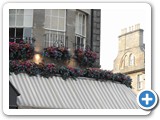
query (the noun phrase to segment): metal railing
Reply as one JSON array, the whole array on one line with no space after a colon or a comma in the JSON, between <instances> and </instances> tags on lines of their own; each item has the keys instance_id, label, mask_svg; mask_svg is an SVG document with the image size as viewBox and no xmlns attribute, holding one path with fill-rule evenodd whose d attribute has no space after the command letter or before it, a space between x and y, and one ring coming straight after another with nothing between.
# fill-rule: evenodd
<instances>
[{"instance_id":1,"label":"metal railing","mask_svg":"<svg viewBox=\"0 0 160 120\"><path fill-rule=\"evenodd\" d=\"M64 34L65 35L60 35L49 33L48 33L44 34L44 36L45 42L44 47L50 47L51 46L60 47L65 46L63 47L68 47L68 37Z\"/></svg>"},{"instance_id":2,"label":"metal railing","mask_svg":"<svg viewBox=\"0 0 160 120\"><path fill-rule=\"evenodd\" d=\"M35 40L35 38L31 37L22 37L24 38L20 37L13 37L15 38L11 37L9 38L9 42L14 42L19 43L23 42L31 44L34 44Z\"/></svg>"}]
</instances>

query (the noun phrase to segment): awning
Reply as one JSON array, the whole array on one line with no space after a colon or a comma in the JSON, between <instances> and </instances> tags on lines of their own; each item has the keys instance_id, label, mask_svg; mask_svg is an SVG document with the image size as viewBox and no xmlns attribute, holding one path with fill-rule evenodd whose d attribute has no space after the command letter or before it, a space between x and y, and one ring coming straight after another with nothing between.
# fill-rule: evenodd
<instances>
[{"instance_id":1,"label":"awning","mask_svg":"<svg viewBox=\"0 0 160 120\"><path fill-rule=\"evenodd\" d=\"M17 99L17 103L20 109L21 108L30 108L63 109L139 109L139 107L136 101L136 95L132 92L131 88L127 87L124 85L117 82L113 82L109 81L105 82L97 81L93 79L89 78L80 77L75 80L74 80L70 78L66 80L64 80L60 77L56 76L51 78L46 78L38 76L29 76L26 74L22 73L17 75L14 74L10 75L9 79L16 88L20 93L21 94Z\"/></svg>"}]
</instances>

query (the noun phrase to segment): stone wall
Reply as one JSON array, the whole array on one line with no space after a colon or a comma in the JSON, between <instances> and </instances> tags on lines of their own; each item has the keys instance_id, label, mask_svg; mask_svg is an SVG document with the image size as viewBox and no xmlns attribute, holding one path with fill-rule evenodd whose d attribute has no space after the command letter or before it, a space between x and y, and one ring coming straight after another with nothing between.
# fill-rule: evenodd
<instances>
[{"instance_id":1,"label":"stone wall","mask_svg":"<svg viewBox=\"0 0 160 120\"><path fill-rule=\"evenodd\" d=\"M41 52L43 50L44 44L44 39L45 41L44 36L45 32L44 28L45 16L45 10L43 9L34 9L33 12L34 10L33 15L33 37L36 39L35 44L35 51L37 52Z\"/></svg>"},{"instance_id":2,"label":"stone wall","mask_svg":"<svg viewBox=\"0 0 160 120\"><path fill-rule=\"evenodd\" d=\"M92 50L96 52L97 52L99 60L98 58L97 62L97 66L101 65L100 64L100 35L101 21L101 10L99 9L92 9L92 20L91 25L92 23L91 34L91 42Z\"/></svg>"},{"instance_id":3,"label":"stone wall","mask_svg":"<svg viewBox=\"0 0 160 120\"><path fill-rule=\"evenodd\" d=\"M132 78L133 84L132 82L133 90L136 94L137 92L138 94L139 90L137 90L137 76L140 74L145 74L145 50L143 42L143 30L141 29L140 28L139 24L134 25L136 26L131 26L127 31L126 27L125 29L122 29L121 34L119 37L119 49L118 54L114 62L114 68L113 72L116 73L123 73L130 76ZM134 57L134 64L132 65L129 64L130 60L130 57L131 53ZM144 88L146 87L143 84ZM145 84L145 82L142 83Z\"/></svg>"}]
</instances>

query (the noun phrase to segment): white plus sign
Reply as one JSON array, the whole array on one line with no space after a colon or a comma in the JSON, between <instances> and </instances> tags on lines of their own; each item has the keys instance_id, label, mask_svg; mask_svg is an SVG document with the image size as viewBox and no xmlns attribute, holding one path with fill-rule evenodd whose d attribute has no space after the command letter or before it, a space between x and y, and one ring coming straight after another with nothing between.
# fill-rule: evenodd
<instances>
[{"instance_id":1,"label":"white plus sign","mask_svg":"<svg viewBox=\"0 0 160 120\"><path fill-rule=\"evenodd\" d=\"M143 99L141 100L146 102L146 105L148 105L150 100L151 102L152 100L152 98L149 98L149 93L148 95L147 93L145 98L141 98Z\"/></svg>"}]
</instances>

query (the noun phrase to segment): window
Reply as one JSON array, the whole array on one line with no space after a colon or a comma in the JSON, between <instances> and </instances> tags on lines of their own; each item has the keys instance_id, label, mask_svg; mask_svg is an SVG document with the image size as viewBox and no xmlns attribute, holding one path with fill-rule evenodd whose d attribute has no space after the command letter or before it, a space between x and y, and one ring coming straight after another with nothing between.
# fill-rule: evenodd
<instances>
[{"instance_id":1,"label":"window","mask_svg":"<svg viewBox=\"0 0 160 120\"><path fill-rule=\"evenodd\" d=\"M60 32L51 30L46 30L45 33L45 47L56 46L56 47L65 46L65 33L64 32Z\"/></svg>"},{"instance_id":2,"label":"window","mask_svg":"<svg viewBox=\"0 0 160 120\"><path fill-rule=\"evenodd\" d=\"M33 10L31 9L10 9L9 12L9 41L12 42L19 42L20 40L27 39L31 39L32 28L33 24Z\"/></svg>"},{"instance_id":3,"label":"window","mask_svg":"<svg viewBox=\"0 0 160 120\"><path fill-rule=\"evenodd\" d=\"M33 22L33 10L31 9L10 9L9 12L9 27L32 27L33 25L32 26Z\"/></svg>"},{"instance_id":4,"label":"window","mask_svg":"<svg viewBox=\"0 0 160 120\"><path fill-rule=\"evenodd\" d=\"M45 47L54 46L65 46L65 38L66 22L66 10L64 9L46 9L45 12L45 27L44 25L45 31Z\"/></svg>"},{"instance_id":5,"label":"window","mask_svg":"<svg viewBox=\"0 0 160 120\"><path fill-rule=\"evenodd\" d=\"M131 53L129 60L129 65L132 66L134 65L135 59L134 55L132 54Z\"/></svg>"},{"instance_id":6,"label":"window","mask_svg":"<svg viewBox=\"0 0 160 120\"><path fill-rule=\"evenodd\" d=\"M10 37L9 41L12 42L16 42L19 43L22 39L23 41L23 28L9 28L9 39Z\"/></svg>"},{"instance_id":7,"label":"window","mask_svg":"<svg viewBox=\"0 0 160 120\"><path fill-rule=\"evenodd\" d=\"M86 15L84 13L77 11L76 14L76 20L75 25L76 23L75 27L76 25L75 32L76 36L75 37L76 44L76 48L80 48L84 49L85 48L86 36Z\"/></svg>"},{"instance_id":8,"label":"window","mask_svg":"<svg viewBox=\"0 0 160 120\"><path fill-rule=\"evenodd\" d=\"M128 66L128 56L126 54L124 60L125 58L125 66Z\"/></svg>"},{"instance_id":9,"label":"window","mask_svg":"<svg viewBox=\"0 0 160 120\"><path fill-rule=\"evenodd\" d=\"M137 76L137 89L139 90L143 89L143 75L141 74Z\"/></svg>"},{"instance_id":10,"label":"window","mask_svg":"<svg viewBox=\"0 0 160 120\"><path fill-rule=\"evenodd\" d=\"M121 63L121 65L120 69L124 69L124 63L125 65L124 58Z\"/></svg>"}]
</instances>

